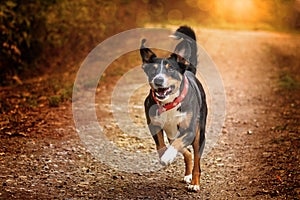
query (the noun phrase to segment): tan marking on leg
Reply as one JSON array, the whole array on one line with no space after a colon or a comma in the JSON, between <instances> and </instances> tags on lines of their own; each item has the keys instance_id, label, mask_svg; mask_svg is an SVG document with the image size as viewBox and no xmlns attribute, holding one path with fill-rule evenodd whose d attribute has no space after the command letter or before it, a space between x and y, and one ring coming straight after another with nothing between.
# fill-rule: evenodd
<instances>
[{"instance_id":1,"label":"tan marking on leg","mask_svg":"<svg viewBox=\"0 0 300 200\"><path fill-rule=\"evenodd\" d=\"M184 157L185 167L185 176L192 174L193 163L192 156L191 152L186 148L184 148L181 153L182 153Z\"/></svg>"},{"instance_id":2,"label":"tan marking on leg","mask_svg":"<svg viewBox=\"0 0 300 200\"><path fill-rule=\"evenodd\" d=\"M159 157L160 159L162 155L163 155L167 148L165 144L164 139L163 131L159 131L157 134L158 142L160 144L156 145L156 148L159 155Z\"/></svg>"},{"instance_id":3,"label":"tan marking on leg","mask_svg":"<svg viewBox=\"0 0 300 200\"><path fill-rule=\"evenodd\" d=\"M179 137L181 138L177 138L170 144L178 151L182 151L183 147L184 147L183 144L183 137Z\"/></svg>"},{"instance_id":4,"label":"tan marking on leg","mask_svg":"<svg viewBox=\"0 0 300 200\"><path fill-rule=\"evenodd\" d=\"M187 148L184 148L183 140L184 136L181 137L176 139L170 144L175 148L175 149L182 153L184 157L185 167L185 175L190 175L192 172L192 163L193 165L192 155L190 151L189 152ZM171 141L170 139L169 141Z\"/></svg>"},{"instance_id":5,"label":"tan marking on leg","mask_svg":"<svg viewBox=\"0 0 300 200\"><path fill-rule=\"evenodd\" d=\"M198 125L197 127L196 136L194 141L192 145L193 145L194 153L194 164L192 174L192 180L191 185L200 185L200 175L201 171L200 166L200 156L199 152L200 146L200 130Z\"/></svg>"}]
</instances>

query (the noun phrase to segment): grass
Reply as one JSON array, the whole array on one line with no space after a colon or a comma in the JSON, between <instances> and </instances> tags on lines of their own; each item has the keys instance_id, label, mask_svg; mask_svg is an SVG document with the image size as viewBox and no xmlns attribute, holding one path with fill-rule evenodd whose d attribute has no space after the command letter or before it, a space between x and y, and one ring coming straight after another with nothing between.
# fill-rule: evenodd
<instances>
[{"instance_id":1,"label":"grass","mask_svg":"<svg viewBox=\"0 0 300 200\"><path fill-rule=\"evenodd\" d=\"M296 80L289 74L288 73L284 73L281 77L280 75L279 84L279 86L282 88L290 90L293 90L300 89L300 83Z\"/></svg>"},{"instance_id":2,"label":"grass","mask_svg":"<svg viewBox=\"0 0 300 200\"><path fill-rule=\"evenodd\" d=\"M48 102L50 107L58 107L60 103L64 102L65 101L71 101L72 99L72 97L73 85L63 85L60 90L55 93L56 94L49 97L48 98Z\"/></svg>"},{"instance_id":3,"label":"grass","mask_svg":"<svg viewBox=\"0 0 300 200\"><path fill-rule=\"evenodd\" d=\"M58 107L59 105L62 101L62 99L60 95L54 95L49 97L48 98L49 106L52 107Z\"/></svg>"},{"instance_id":4,"label":"grass","mask_svg":"<svg viewBox=\"0 0 300 200\"><path fill-rule=\"evenodd\" d=\"M276 76L276 81L278 86L283 89L288 90L296 90L300 89L300 75L299 77L300 61L299 56L297 56L300 52L297 43L295 45L289 46L283 43L280 47L275 45L276 44L268 43L270 44L266 44L265 52L268 54L271 61L274 66L278 69L278 73Z\"/></svg>"}]
</instances>

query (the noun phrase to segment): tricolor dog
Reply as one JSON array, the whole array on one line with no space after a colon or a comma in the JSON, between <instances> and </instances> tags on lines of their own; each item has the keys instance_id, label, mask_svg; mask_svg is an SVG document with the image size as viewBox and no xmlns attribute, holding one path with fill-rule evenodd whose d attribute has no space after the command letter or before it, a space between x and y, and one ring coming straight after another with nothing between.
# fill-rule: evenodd
<instances>
[{"instance_id":1,"label":"tricolor dog","mask_svg":"<svg viewBox=\"0 0 300 200\"><path fill-rule=\"evenodd\" d=\"M192 29L186 26L180 26L172 36L176 39L181 40L171 55L165 58L160 58L151 50L145 46L146 39L142 40L140 51L141 57L143 62L142 67L147 76L151 88L149 94L145 100L144 104L148 127L155 141L161 164L166 165L172 163L179 151L183 154L185 163L185 173L184 180L188 185L190 191L200 191L200 159L205 143L205 131L207 112L207 107L205 94L201 84L195 75L197 67L197 49L195 33ZM163 138L165 133L169 141L170 145L166 146ZM193 147L194 157L188 148L190 144Z\"/></svg>"}]
</instances>

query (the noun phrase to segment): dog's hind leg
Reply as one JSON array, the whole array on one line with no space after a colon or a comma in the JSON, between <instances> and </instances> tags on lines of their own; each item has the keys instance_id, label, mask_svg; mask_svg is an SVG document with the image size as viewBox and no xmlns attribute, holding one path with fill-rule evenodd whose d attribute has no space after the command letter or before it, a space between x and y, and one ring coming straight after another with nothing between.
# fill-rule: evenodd
<instances>
[{"instance_id":1,"label":"dog's hind leg","mask_svg":"<svg viewBox=\"0 0 300 200\"><path fill-rule=\"evenodd\" d=\"M200 131L198 126L196 133L196 136L194 141L192 145L194 150L194 164L192 172L192 179L191 183L188 187L188 190L197 192L198 191L200 190L200 176L201 172L200 163L200 155L201 157L200 150Z\"/></svg>"},{"instance_id":2,"label":"dog's hind leg","mask_svg":"<svg viewBox=\"0 0 300 200\"><path fill-rule=\"evenodd\" d=\"M192 170L193 166L192 166L193 164L192 155L189 149L185 148L180 152L182 153L184 157L185 167L185 175L183 181L188 184L190 184L192 179Z\"/></svg>"}]
</instances>

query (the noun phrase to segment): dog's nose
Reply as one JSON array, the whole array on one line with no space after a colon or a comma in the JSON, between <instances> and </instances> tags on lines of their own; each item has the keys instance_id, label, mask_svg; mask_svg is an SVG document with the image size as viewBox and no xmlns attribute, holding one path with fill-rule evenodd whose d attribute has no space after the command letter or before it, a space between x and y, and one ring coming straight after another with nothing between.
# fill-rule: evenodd
<instances>
[{"instance_id":1,"label":"dog's nose","mask_svg":"<svg viewBox=\"0 0 300 200\"><path fill-rule=\"evenodd\" d=\"M163 86L164 81L163 77L156 77L154 80L154 84L157 86Z\"/></svg>"}]
</instances>

